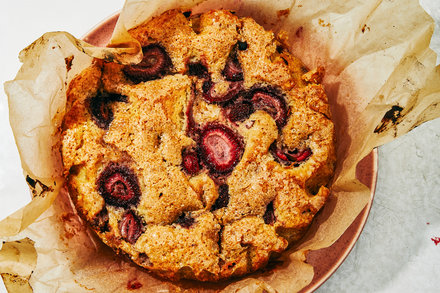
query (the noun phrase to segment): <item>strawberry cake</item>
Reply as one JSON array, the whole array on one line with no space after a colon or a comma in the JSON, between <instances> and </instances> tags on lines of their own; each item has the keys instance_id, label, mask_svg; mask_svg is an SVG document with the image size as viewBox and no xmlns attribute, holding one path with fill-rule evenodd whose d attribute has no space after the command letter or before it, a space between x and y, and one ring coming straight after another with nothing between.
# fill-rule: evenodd
<instances>
[{"instance_id":1,"label":"strawberry cake","mask_svg":"<svg viewBox=\"0 0 440 293\"><path fill-rule=\"evenodd\" d=\"M310 70L289 52L285 42L250 18L237 16L231 11L215 10L199 15L171 9L128 32L143 45L143 60L138 64L124 65L96 60L69 84L66 114L63 120L61 149L67 188L79 214L106 244L144 268L164 278L214 281L247 274L263 267L292 243L300 239L329 196L329 184L335 165L334 132L327 97L321 84L323 68Z\"/></svg>"}]
</instances>

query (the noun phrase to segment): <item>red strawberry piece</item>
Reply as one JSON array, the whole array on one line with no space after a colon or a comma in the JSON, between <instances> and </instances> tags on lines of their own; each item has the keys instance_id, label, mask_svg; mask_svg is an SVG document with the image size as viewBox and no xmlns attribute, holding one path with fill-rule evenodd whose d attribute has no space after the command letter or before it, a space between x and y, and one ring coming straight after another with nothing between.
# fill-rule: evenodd
<instances>
[{"instance_id":1,"label":"red strawberry piece","mask_svg":"<svg viewBox=\"0 0 440 293\"><path fill-rule=\"evenodd\" d=\"M242 83L240 82L230 82L229 85L227 92L222 95L218 95L217 92L216 94L214 88L215 84L210 80L208 80L203 83L202 89L203 91L203 96L208 102L213 103L222 103L230 101L235 98L236 98L242 88Z\"/></svg>"},{"instance_id":2,"label":"red strawberry piece","mask_svg":"<svg viewBox=\"0 0 440 293\"><path fill-rule=\"evenodd\" d=\"M242 81L243 79L243 71L237 55L237 44L232 50L228 57L224 68L222 72L222 73L226 80L231 81Z\"/></svg>"},{"instance_id":3,"label":"red strawberry piece","mask_svg":"<svg viewBox=\"0 0 440 293\"><path fill-rule=\"evenodd\" d=\"M214 123L207 125L202 131L199 144L201 151L201 157L212 173L223 174L230 172L234 168L241 158L243 151L243 147L242 138L225 125Z\"/></svg>"},{"instance_id":4,"label":"red strawberry piece","mask_svg":"<svg viewBox=\"0 0 440 293\"><path fill-rule=\"evenodd\" d=\"M242 101L238 101L230 105L229 105L224 109L225 115L231 122L241 122L245 120L252 114L254 110L252 105L249 101L243 100Z\"/></svg>"},{"instance_id":5,"label":"red strawberry piece","mask_svg":"<svg viewBox=\"0 0 440 293\"><path fill-rule=\"evenodd\" d=\"M133 171L126 166L114 163L110 163L100 174L97 180L98 193L104 198L105 202L111 205L123 207L126 207L132 204L137 204L141 194L137 178Z\"/></svg>"},{"instance_id":6,"label":"red strawberry piece","mask_svg":"<svg viewBox=\"0 0 440 293\"><path fill-rule=\"evenodd\" d=\"M259 88L251 91L251 98L253 105L256 110L263 110L267 112L275 121L278 127L279 128L283 127L287 121L288 109L285 101L283 96L272 89L266 88Z\"/></svg>"},{"instance_id":7,"label":"red strawberry piece","mask_svg":"<svg viewBox=\"0 0 440 293\"><path fill-rule=\"evenodd\" d=\"M89 106L89 111L91 115L93 120L97 126L103 129L108 129L110 124L113 119L113 113L110 106L111 102L127 102L127 97L122 95L116 94L112 94L104 92L100 92L94 97L90 99Z\"/></svg>"},{"instance_id":8,"label":"red strawberry piece","mask_svg":"<svg viewBox=\"0 0 440 293\"><path fill-rule=\"evenodd\" d=\"M222 73L225 77L226 80L231 81L242 81L243 79L243 72L240 64L237 59L237 61L232 60L228 60Z\"/></svg>"},{"instance_id":9,"label":"red strawberry piece","mask_svg":"<svg viewBox=\"0 0 440 293\"><path fill-rule=\"evenodd\" d=\"M182 165L185 171L190 175L194 175L198 173L200 169L199 160L196 151L192 150L185 150L183 151L182 152Z\"/></svg>"},{"instance_id":10,"label":"red strawberry piece","mask_svg":"<svg viewBox=\"0 0 440 293\"><path fill-rule=\"evenodd\" d=\"M294 152L288 152L288 155L291 161L301 162L307 159L312 153L311 149L309 148L304 148L306 149L298 150L296 148Z\"/></svg>"},{"instance_id":11,"label":"red strawberry piece","mask_svg":"<svg viewBox=\"0 0 440 293\"><path fill-rule=\"evenodd\" d=\"M195 219L192 217L190 213L183 213L177 218L176 223L178 224L183 228L189 228L195 223Z\"/></svg>"},{"instance_id":12,"label":"red strawberry piece","mask_svg":"<svg viewBox=\"0 0 440 293\"><path fill-rule=\"evenodd\" d=\"M123 71L127 77L136 83L161 78L172 67L172 63L170 58L163 47L157 44L151 44L147 46L142 48L143 54L143 59L139 64L124 66Z\"/></svg>"},{"instance_id":13,"label":"red strawberry piece","mask_svg":"<svg viewBox=\"0 0 440 293\"><path fill-rule=\"evenodd\" d=\"M276 156L281 160L284 161L289 161L289 159L286 155L281 149L277 149L275 152Z\"/></svg>"},{"instance_id":14,"label":"red strawberry piece","mask_svg":"<svg viewBox=\"0 0 440 293\"><path fill-rule=\"evenodd\" d=\"M104 206L102 210L96 215L91 223L92 227L93 227L98 230L102 233L108 232L109 230L109 217L108 212L105 206Z\"/></svg>"},{"instance_id":15,"label":"red strawberry piece","mask_svg":"<svg viewBox=\"0 0 440 293\"><path fill-rule=\"evenodd\" d=\"M265 213L263 216L264 221L266 224L273 225L276 221L276 215L275 217L273 202L270 202L267 206Z\"/></svg>"},{"instance_id":16,"label":"red strawberry piece","mask_svg":"<svg viewBox=\"0 0 440 293\"><path fill-rule=\"evenodd\" d=\"M203 78L208 77L209 73L207 67L199 61L197 62L191 62L187 63L187 65L188 69L187 74L191 76L195 76L201 78Z\"/></svg>"},{"instance_id":17,"label":"red strawberry piece","mask_svg":"<svg viewBox=\"0 0 440 293\"><path fill-rule=\"evenodd\" d=\"M186 134L190 137L194 139L196 142L198 139L199 131L199 127L194 118L193 112L195 95L196 95L194 88L193 87L192 93L192 97L189 99L186 110L185 112L187 125L186 126Z\"/></svg>"},{"instance_id":18,"label":"red strawberry piece","mask_svg":"<svg viewBox=\"0 0 440 293\"><path fill-rule=\"evenodd\" d=\"M223 184L219 186L218 191L219 196L218 197L213 205L211 209L211 211L217 210L224 207L228 207L227 206L229 202L229 188L227 184Z\"/></svg>"},{"instance_id":19,"label":"red strawberry piece","mask_svg":"<svg viewBox=\"0 0 440 293\"><path fill-rule=\"evenodd\" d=\"M270 146L270 150L276 159L278 161L286 165L291 165L293 162L295 167L299 166L299 164L309 158L312 154L312 152L310 148L305 148L300 150L296 149L292 151L287 151L282 148L277 147L276 142L275 142Z\"/></svg>"},{"instance_id":20,"label":"red strawberry piece","mask_svg":"<svg viewBox=\"0 0 440 293\"><path fill-rule=\"evenodd\" d=\"M139 219L133 212L134 211L127 211L122 217L121 221L119 223L119 227L122 238L126 240L128 242L132 244L134 244L142 233L142 227L141 223Z\"/></svg>"}]
</instances>

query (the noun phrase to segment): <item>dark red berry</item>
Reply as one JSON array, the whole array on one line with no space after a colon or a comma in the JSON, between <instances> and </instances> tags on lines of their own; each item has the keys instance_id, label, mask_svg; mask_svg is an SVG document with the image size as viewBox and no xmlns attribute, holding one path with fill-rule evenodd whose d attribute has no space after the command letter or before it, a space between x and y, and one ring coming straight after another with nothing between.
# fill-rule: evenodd
<instances>
[{"instance_id":1,"label":"dark red berry","mask_svg":"<svg viewBox=\"0 0 440 293\"><path fill-rule=\"evenodd\" d=\"M287 152L287 156L288 155L290 160L292 161L301 162L307 159L312 153L311 149L310 148L306 148L301 150L296 149L292 152Z\"/></svg>"},{"instance_id":2,"label":"dark red berry","mask_svg":"<svg viewBox=\"0 0 440 293\"><path fill-rule=\"evenodd\" d=\"M122 238L126 240L128 242L132 244L134 244L142 233L142 227L141 222L137 216L132 212L134 211L127 211L122 217L121 221L119 223L119 227Z\"/></svg>"},{"instance_id":3,"label":"dark red berry","mask_svg":"<svg viewBox=\"0 0 440 293\"><path fill-rule=\"evenodd\" d=\"M202 86L202 90L204 94L205 95L209 94L209 92L213 89L211 88L215 85L214 84L211 80L212 79L209 79L204 81Z\"/></svg>"},{"instance_id":4,"label":"dark red berry","mask_svg":"<svg viewBox=\"0 0 440 293\"><path fill-rule=\"evenodd\" d=\"M194 100L196 95L195 90L193 87L192 93L192 97L189 99L186 110L185 112L187 125L186 126L186 132L187 136L191 137L193 140L198 141L199 135L199 126L194 119L193 111L194 105Z\"/></svg>"},{"instance_id":5,"label":"dark red berry","mask_svg":"<svg viewBox=\"0 0 440 293\"><path fill-rule=\"evenodd\" d=\"M192 150L183 150L182 153L182 165L185 171L190 175L194 175L198 173L200 169L199 160L198 156L196 151Z\"/></svg>"},{"instance_id":6,"label":"dark red berry","mask_svg":"<svg viewBox=\"0 0 440 293\"><path fill-rule=\"evenodd\" d=\"M95 217L94 217L92 222L91 223L92 227L93 227L98 230L102 233L110 231L109 230L109 217L108 212L105 206L104 207Z\"/></svg>"},{"instance_id":7,"label":"dark red berry","mask_svg":"<svg viewBox=\"0 0 440 293\"><path fill-rule=\"evenodd\" d=\"M228 60L223 71L223 75L225 76L226 80L231 81L242 81L243 79L243 74L242 69L240 63L232 61L233 60Z\"/></svg>"},{"instance_id":8,"label":"dark red berry","mask_svg":"<svg viewBox=\"0 0 440 293\"><path fill-rule=\"evenodd\" d=\"M202 64L202 62L190 62L187 64L188 70L188 75L193 76L195 76L201 78L205 78L209 76L208 70L205 65Z\"/></svg>"},{"instance_id":9,"label":"dark red berry","mask_svg":"<svg viewBox=\"0 0 440 293\"><path fill-rule=\"evenodd\" d=\"M231 122L241 122L245 120L252 114L254 110L251 102L245 100L241 100L229 105L224 109L225 115Z\"/></svg>"},{"instance_id":10,"label":"dark red berry","mask_svg":"<svg viewBox=\"0 0 440 293\"><path fill-rule=\"evenodd\" d=\"M223 184L219 186L218 191L219 196L218 197L213 205L211 209L211 211L217 210L224 207L228 207L227 206L229 202L229 188L227 184Z\"/></svg>"},{"instance_id":11,"label":"dark red berry","mask_svg":"<svg viewBox=\"0 0 440 293\"><path fill-rule=\"evenodd\" d=\"M265 213L263 216L264 222L269 225L273 225L276 221L276 215L275 217L273 202L271 202L267 205Z\"/></svg>"},{"instance_id":12,"label":"dark red berry","mask_svg":"<svg viewBox=\"0 0 440 293\"><path fill-rule=\"evenodd\" d=\"M222 72L222 73L226 80L231 81L242 81L243 79L243 71L240 63L238 58L237 49L237 44L232 50L227 59L226 62L225 66Z\"/></svg>"},{"instance_id":13,"label":"dark red berry","mask_svg":"<svg viewBox=\"0 0 440 293\"><path fill-rule=\"evenodd\" d=\"M201 152L201 157L212 173L223 174L230 172L238 163L241 158L243 151L243 147L242 138L225 125L214 123L207 125L202 131L199 144Z\"/></svg>"},{"instance_id":14,"label":"dark red berry","mask_svg":"<svg viewBox=\"0 0 440 293\"><path fill-rule=\"evenodd\" d=\"M276 123L279 128L283 127L287 121L288 109L285 101L283 96L272 89L268 88L258 88L251 91L250 97L253 103L253 107L257 110L263 110L267 112L274 119Z\"/></svg>"},{"instance_id":15,"label":"dark red berry","mask_svg":"<svg viewBox=\"0 0 440 293\"><path fill-rule=\"evenodd\" d=\"M179 225L184 228L188 228L192 226L195 222L194 218L193 217L192 218L190 213L183 213L177 218L176 223Z\"/></svg>"},{"instance_id":16,"label":"dark red berry","mask_svg":"<svg viewBox=\"0 0 440 293\"><path fill-rule=\"evenodd\" d=\"M286 155L281 149L277 149L275 152L276 156L281 160L284 161L289 161L289 159Z\"/></svg>"},{"instance_id":17,"label":"dark red berry","mask_svg":"<svg viewBox=\"0 0 440 293\"><path fill-rule=\"evenodd\" d=\"M211 80L208 80L203 83L202 88L203 92L203 96L208 102L213 103L222 103L230 101L236 98L240 92L242 88L242 83L240 82L231 82L229 83L229 87L226 93L222 95L219 95L214 91L215 85Z\"/></svg>"},{"instance_id":18,"label":"dark red berry","mask_svg":"<svg viewBox=\"0 0 440 293\"><path fill-rule=\"evenodd\" d=\"M143 54L143 58L141 62L135 65L129 65L124 67L123 71L127 77L136 83L152 80L160 78L165 75L167 71L172 67L172 63L170 58L163 47L157 44L151 44L147 46L142 48Z\"/></svg>"},{"instance_id":19,"label":"dark red berry","mask_svg":"<svg viewBox=\"0 0 440 293\"><path fill-rule=\"evenodd\" d=\"M285 165L286 165L290 166L292 163L293 162L289 160L289 158L286 154L282 148L278 148L276 142L275 142L270 146L270 150L276 161L277 161Z\"/></svg>"},{"instance_id":20,"label":"dark red berry","mask_svg":"<svg viewBox=\"0 0 440 293\"><path fill-rule=\"evenodd\" d=\"M110 104L113 102L127 102L127 97L117 94L112 94L104 92L100 92L94 97L90 99L89 106L89 110L93 120L97 126L103 129L108 129L110 124L113 119L113 113Z\"/></svg>"},{"instance_id":21,"label":"dark red berry","mask_svg":"<svg viewBox=\"0 0 440 293\"><path fill-rule=\"evenodd\" d=\"M270 150L276 159L278 161L286 165L291 165L293 162L295 167L299 166L299 164L309 158L312 154L312 152L310 148L306 148L299 150L300 149L295 149L292 151L286 150L282 148L278 148L276 144L276 142L275 142L270 146Z\"/></svg>"},{"instance_id":22,"label":"dark red berry","mask_svg":"<svg viewBox=\"0 0 440 293\"><path fill-rule=\"evenodd\" d=\"M103 197L106 203L117 206L126 207L132 204L137 204L141 194L137 178L135 174L127 166L114 163L110 163L100 174L97 180L98 193Z\"/></svg>"}]
</instances>

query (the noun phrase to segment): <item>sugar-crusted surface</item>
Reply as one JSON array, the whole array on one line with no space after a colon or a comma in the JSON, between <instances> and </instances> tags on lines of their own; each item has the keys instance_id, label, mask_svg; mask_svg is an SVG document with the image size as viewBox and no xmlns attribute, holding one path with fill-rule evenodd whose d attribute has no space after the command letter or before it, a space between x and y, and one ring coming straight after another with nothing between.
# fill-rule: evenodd
<instances>
[{"instance_id":1,"label":"sugar-crusted surface","mask_svg":"<svg viewBox=\"0 0 440 293\"><path fill-rule=\"evenodd\" d=\"M185 17L181 12L172 10L129 32L145 46L159 43L171 58L172 66L164 77L136 84L124 75L122 65L97 61L70 83L68 94L68 113L64 120L62 151L65 172L72 197L80 214L87 220L106 244L131 257L136 263L164 277L215 280L241 275L257 270L266 264L272 254L285 250L288 244L299 239L329 195L326 185L332 173L335 160L333 130L327 98L319 82L323 73L321 68L308 72L301 62L287 52L271 32L266 31L251 18L239 18L227 11L212 11L200 16ZM200 61L207 66L212 81L223 91L221 84L226 82L222 73L230 53L238 41L247 43L247 50L237 50L237 56L243 71L243 92L256 86L276 88L285 98L289 113L286 125L280 129L267 111L257 110L242 122L232 122L223 114L222 105L206 101L202 96L202 83L199 78L187 74L187 62ZM218 178L203 167L196 175L190 175L182 169L182 150L197 146L197 139L188 134L188 110L191 104L195 124L202 126L215 121L230 128L242 138L244 147L240 160L231 172ZM124 207L107 204L97 189L97 181L101 173L112 161L130 169L138 179L141 196L136 204ZM124 95L126 101L107 103L114 116L107 130L98 127L90 113L90 99L103 92ZM311 154L303 163L288 165L281 163L270 149L275 140L290 149L310 148ZM131 244L121 231L121 221L126 210L132 210L140 220L143 233ZM228 186L228 201L226 206L214 209L219 193L219 180ZM273 206L273 222L267 220L268 206ZM190 219L188 223L182 222L181 218Z\"/></svg>"}]
</instances>

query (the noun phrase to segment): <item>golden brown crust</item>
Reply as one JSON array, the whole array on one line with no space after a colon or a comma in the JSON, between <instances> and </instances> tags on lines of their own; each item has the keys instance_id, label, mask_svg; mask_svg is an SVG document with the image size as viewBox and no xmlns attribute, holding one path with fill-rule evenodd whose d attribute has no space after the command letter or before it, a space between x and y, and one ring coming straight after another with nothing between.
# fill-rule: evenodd
<instances>
[{"instance_id":1,"label":"golden brown crust","mask_svg":"<svg viewBox=\"0 0 440 293\"><path fill-rule=\"evenodd\" d=\"M145 47L154 44L166 52L172 63L155 79L141 82L128 76L123 65L97 61L73 80L70 84L67 98L68 104L63 126L62 155L70 194L81 216L85 218L104 242L118 252L126 254L136 263L161 276L172 279L186 278L211 281L242 275L264 267L273 253L281 253L291 242L299 239L329 195L327 184L332 175L335 161L334 134L327 98L321 84L323 68L307 71L301 62L284 49L272 32L266 31L252 19L238 17L228 11L218 10L187 18L180 11L172 10L129 32ZM183 153L188 150L200 153L202 128L214 124L228 129L234 137L239 159L228 172L215 173L203 157L194 174L184 168ZM122 178L135 177L134 183L127 183L129 201L106 198L105 175L113 172L120 172ZM234 121L225 109L243 99L254 103L251 113ZM231 84L240 86L233 99L226 102L212 102L204 96L208 84L213 84L215 93L220 96L230 91ZM232 58L239 62L243 76L232 83L226 76L225 68ZM285 117L279 118L268 103L254 100L252 94L259 90L282 110L285 102ZM191 73L188 66L192 61L202 64L209 71L198 76ZM302 158L283 161L283 156ZM197 128L193 134L191 127Z\"/></svg>"}]
</instances>

